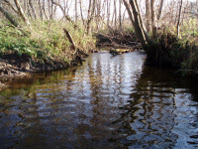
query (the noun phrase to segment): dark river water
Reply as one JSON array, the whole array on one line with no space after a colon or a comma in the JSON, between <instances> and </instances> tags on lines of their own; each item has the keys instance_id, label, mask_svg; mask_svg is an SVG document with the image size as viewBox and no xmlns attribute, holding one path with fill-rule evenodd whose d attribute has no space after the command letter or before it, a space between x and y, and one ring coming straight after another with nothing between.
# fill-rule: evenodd
<instances>
[{"instance_id":1,"label":"dark river water","mask_svg":"<svg viewBox=\"0 0 198 149\"><path fill-rule=\"evenodd\" d=\"M69 148L96 149L109 149L124 148L139 149L143 148L154 149L172 148L181 149L189 149L198 148L198 88L197 82L193 82L178 76L176 72L172 70L161 70L144 66L145 54L138 52L134 52L112 57L109 53L101 53L93 54L87 58L83 65L77 68L72 68L64 71L60 71L46 74L39 74L34 76L30 79L22 80L14 83L10 88L0 92L0 149L10 148L23 149L45 149Z\"/></svg>"}]
</instances>

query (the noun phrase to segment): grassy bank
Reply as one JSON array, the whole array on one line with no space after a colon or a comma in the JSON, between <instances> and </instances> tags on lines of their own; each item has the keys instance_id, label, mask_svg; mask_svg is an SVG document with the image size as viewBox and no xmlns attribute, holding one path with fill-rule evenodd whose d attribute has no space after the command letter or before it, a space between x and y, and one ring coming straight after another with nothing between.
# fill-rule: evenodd
<instances>
[{"instance_id":1,"label":"grassy bank","mask_svg":"<svg viewBox=\"0 0 198 149\"><path fill-rule=\"evenodd\" d=\"M95 48L95 41L91 35L86 35L83 29L77 28L79 29L74 29L71 24L66 22L48 21L42 22L36 21L31 23L31 29L28 27L16 28L6 22L7 23L1 22L0 25L0 53L1 63L0 65L1 69L0 71L1 75L12 73L12 71L6 70L5 68L9 67L9 70L13 68L13 73L17 69L21 71L43 71L50 70L59 69L67 67L71 65L82 57L92 49ZM76 46L74 50L72 47L71 43L68 39L63 30L63 28L67 30ZM79 49L78 52L76 49Z\"/></svg>"}]
</instances>

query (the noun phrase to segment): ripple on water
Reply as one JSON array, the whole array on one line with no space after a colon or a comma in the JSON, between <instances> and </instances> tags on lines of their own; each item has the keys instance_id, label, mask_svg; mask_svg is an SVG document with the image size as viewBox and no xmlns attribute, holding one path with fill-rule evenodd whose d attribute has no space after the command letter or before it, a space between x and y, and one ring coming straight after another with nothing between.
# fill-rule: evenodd
<instances>
[{"instance_id":1,"label":"ripple on water","mask_svg":"<svg viewBox=\"0 0 198 149\"><path fill-rule=\"evenodd\" d=\"M195 92L192 93L190 87L186 86L182 78L178 84L175 80L174 74L169 71L149 68L145 66L142 68L144 62L145 56L137 52L133 52L113 57L107 53L91 55L81 67L72 70L68 72L61 71L48 76L41 77L41 75L34 85L16 89L10 89L7 94L6 90L0 97L0 140L1 148L100 148L177 148L196 148L198 145L198 122L197 117L198 115L197 102L193 100L197 97Z\"/></svg>"}]
</instances>

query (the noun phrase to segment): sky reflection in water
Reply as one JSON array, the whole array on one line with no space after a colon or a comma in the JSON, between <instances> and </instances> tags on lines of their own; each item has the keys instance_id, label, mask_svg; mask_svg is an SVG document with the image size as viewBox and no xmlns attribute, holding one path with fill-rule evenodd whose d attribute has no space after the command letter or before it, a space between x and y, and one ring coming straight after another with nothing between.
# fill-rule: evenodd
<instances>
[{"instance_id":1,"label":"sky reflection in water","mask_svg":"<svg viewBox=\"0 0 198 149\"><path fill-rule=\"evenodd\" d=\"M107 53L100 53L91 55L86 61L83 66L66 71L54 72L50 74L41 74L37 75L31 80L26 80L13 84L13 87L2 92L0 98L0 148L85 148L169 148L194 148L198 147L198 131L197 110L198 106L196 89L198 88L177 77L172 71L166 70L161 70L143 66L145 55L139 52L134 52L113 57Z\"/></svg>"}]
</instances>

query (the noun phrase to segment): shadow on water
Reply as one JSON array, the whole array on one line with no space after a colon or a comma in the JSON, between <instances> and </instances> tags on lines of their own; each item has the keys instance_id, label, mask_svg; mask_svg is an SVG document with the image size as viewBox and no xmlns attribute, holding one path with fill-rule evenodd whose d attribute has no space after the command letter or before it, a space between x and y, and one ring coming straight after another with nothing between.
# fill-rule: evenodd
<instances>
[{"instance_id":1,"label":"shadow on water","mask_svg":"<svg viewBox=\"0 0 198 149\"><path fill-rule=\"evenodd\" d=\"M23 80L13 84L11 88L0 93L0 148L99 148L191 148L196 148L198 145L198 126L197 113L198 109L197 96L197 88L196 84L177 76L175 72L171 70L161 70L143 66L145 55L138 52L134 52L113 57L107 53L100 53L91 55L81 67L75 68L65 71L55 72L48 74L39 74L28 80Z\"/></svg>"},{"instance_id":2,"label":"shadow on water","mask_svg":"<svg viewBox=\"0 0 198 149\"><path fill-rule=\"evenodd\" d=\"M197 91L198 87L197 84L190 79L185 79L180 76L173 70L162 70L144 66L142 73L137 81L136 85L133 89L127 104L119 108L124 110L119 119L113 122L116 123L121 123L121 127L117 131L124 136L121 140L123 147L130 148L180 148L198 148L198 104Z\"/></svg>"}]
</instances>

